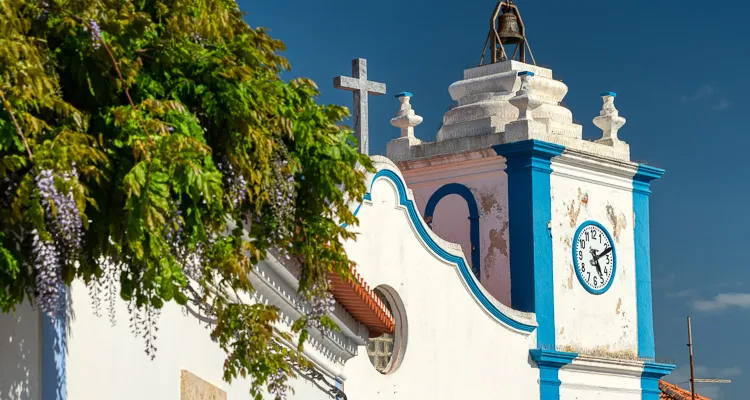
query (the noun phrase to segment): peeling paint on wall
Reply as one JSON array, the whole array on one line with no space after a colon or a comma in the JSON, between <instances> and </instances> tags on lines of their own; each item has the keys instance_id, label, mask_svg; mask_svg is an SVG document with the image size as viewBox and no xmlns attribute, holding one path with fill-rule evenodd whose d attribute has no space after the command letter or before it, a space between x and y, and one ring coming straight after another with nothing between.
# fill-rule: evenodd
<instances>
[{"instance_id":1,"label":"peeling paint on wall","mask_svg":"<svg viewBox=\"0 0 750 400\"><path fill-rule=\"evenodd\" d=\"M570 272L567 281L567 288L568 290L572 290L573 288L574 274L575 275L574 269L572 265L571 264Z\"/></svg>"},{"instance_id":2,"label":"peeling paint on wall","mask_svg":"<svg viewBox=\"0 0 750 400\"><path fill-rule=\"evenodd\" d=\"M634 260L631 224L632 193L596 183L597 178L585 172L575 171L565 171L562 166L562 172L580 174L582 179L553 174L551 179L552 225L556 312L555 319L557 337L555 342L560 346L584 344L589 352L625 356L637 353L637 330L635 326L636 306L632 267ZM578 281L573 264L573 235L582 222L589 220L596 221L605 225L618 246L618 268L613 285L608 292L595 297L587 292ZM610 320L611 324L601 325L601 320Z\"/></svg>"},{"instance_id":3,"label":"peeling paint on wall","mask_svg":"<svg viewBox=\"0 0 750 400\"><path fill-rule=\"evenodd\" d=\"M492 173L485 173L480 177L472 177L470 173L451 181L468 187L475 199L479 215L479 244L478 248L481 274L480 282L489 293L503 304L510 305L509 222L507 204L507 177L502 169ZM466 206L452 203L451 196L446 196L436 207L432 220L426 221L437 235L449 241L461 244L467 259L471 259L471 248L467 221L462 213ZM442 186L448 182L447 180L431 180L412 187L415 198L423 216L427 200Z\"/></svg>"},{"instance_id":4,"label":"peeling paint on wall","mask_svg":"<svg viewBox=\"0 0 750 400\"><path fill-rule=\"evenodd\" d=\"M588 194L582 192L579 187L577 196L578 204L575 199L571 203L568 210L568 215L570 222L570 227L573 228L577 226L577 221L581 211L581 207L587 207L588 203Z\"/></svg>"},{"instance_id":5,"label":"peeling paint on wall","mask_svg":"<svg viewBox=\"0 0 750 400\"><path fill-rule=\"evenodd\" d=\"M615 242L619 242L620 236L621 231L627 227L627 223L625 215L621 212L617 216L616 212L611 204L607 204L606 211L607 217L612 226L613 230L613 234Z\"/></svg>"},{"instance_id":6,"label":"peeling paint on wall","mask_svg":"<svg viewBox=\"0 0 750 400\"><path fill-rule=\"evenodd\" d=\"M494 190L489 190L483 187L483 190L479 191L472 190L479 199L479 203L481 211L486 215L491 213L493 208L499 209L500 207L496 198L497 194Z\"/></svg>"},{"instance_id":7,"label":"peeling paint on wall","mask_svg":"<svg viewBox=\"0 0 750 400\"><path fill-rule=\"evenodd\" d=\"M623 312L621 311L622 303L622 298L619 298L617 304L615 311L616 314L619 315Z\"/></svg>"},{"instance_id":8,"label":"peeling paint on wall","mask_svg":"<svg viewBox=\"0 0 750 400\"><path fill-rule=\"evenodd\" d=\"M489 235L489 245L487 253L483 261L483 265L485 266L485 276L489 277L491 272L494 268L497 255L496 254L496 250L501 254L508 257L508 242L506 237L506 233L508 228L508 221L503 219L500 215L496 216L496 217L502 224L501 230L495 229L490 230Z\"/></svg>"}]
</instances>

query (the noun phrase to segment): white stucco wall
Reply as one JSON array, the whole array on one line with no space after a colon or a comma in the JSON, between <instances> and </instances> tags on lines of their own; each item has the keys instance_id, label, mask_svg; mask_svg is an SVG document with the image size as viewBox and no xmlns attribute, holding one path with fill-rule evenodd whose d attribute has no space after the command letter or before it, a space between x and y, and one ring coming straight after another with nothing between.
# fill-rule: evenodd
<instances>
[{"instance_id":1,"label":"white stucco wall","mask_svg":"<svg viewBox=\"0 0 750 400\"><path fill-rule=\"evenodd\" d=\"M563 367L558 374L562 384L560 388L560 400L597 400L601 399L614 400L632 400L641 399L641 388L640 375L644 366L640 362L611 360L600 359L582 356L569 365Z\"/></svg>"},{"instance_id":2,"label":"white stucco wall","mask_svg":"<svg viewBox=\"0 0 750 400\"><path fill-rule=\"evenodd\" d=\"M505 160L492 152L489 157L481 152L477 152L451 157L437 157L433 160L412 163L414 169L405 169L403 173L407 183L413 191L420 213L424 216L426 205L433 193L445 185L451 183L459 183L469 188L477 204L479 212L479 245L481 272L481 283L495 298L504 304L510 305L510 267L508 237L507 176L505 172ZM461 245L467 260L471 260L468 212L465 200L456 195L451 195L443 198L435 209L432 225L433 231L442 238Z\"/></svg>"},{"instance_id":3,"label":"white stucco wall","mask_svg":"<svg viewBox=\"0 0 750 400\"><path fill-rule=\"evenodd\" d=\"M18 306L15 313L4 314L0 313L0 400L36 400L41 399L41 331L41 319L40 314L32 309L26 301L23 305Z\"/></svg>"},{"instance_id":4,"label":"white stucco wall","mask_svg":"<svg viewBox=\"0 0 750 400\"><path fill-rule=\"evenodd\" d=\"M222 380L222 376L225 353L209 337L209 330L191 315L185 316L177 305L170 303L165 306L160 316L156 358L152 361L144 352L145 346L143 339L132 334L128 325L129 315L124 301L118 299L116 305L117 325L111 327L104 307L102 318L94 316L87 289L76 280L71 288L75 318L71 325L68 340L67 373L67 399L91 399L126 400L139 399L180 400L181 370L185 369L227 392L227 399L248 399L249 382L245 380L235 381L231 386ZM296 392L290 399L331 399L306 380L300 379L294 385Z\"/></svg>"},{"instance_id":5,"label":"white stucco wall","mask_svg":"<svg viewBox=\"0 0 750 400\"><path fill-rule=\"evenodd\" d=\"M588 160L583 167L571 162L571 156L564 155L553 160L551 182L553 254L555 289L555 323L558 346L572 346L575 351L594 350L637 354L637 327L632 195L632 172L627 166L620 169L600 161ZM575 274L571 248L574 234L579 225L587 220L594 220L603 225L614 239L617 260L616 273L613 283L606 293L599 295L590 294L583 287Z\"/></svg>"},{"instance_id":6,"label":"white stucco wall","mask_svg":"<svg viewBox=\"0 0 750 400\"><path fill-rule=\"evenodd\" d=\"M347 252L358 264L358 269L373 287L387 285L395 289L404 304L408 325L408 342L401 365L388 375L382 375L373 368L364 351L346 363L347 380L343 388L349 398L358 400L413 399L446 399L476 398L539 399L538 371L529 360L529 349L536 345L535 333L525 334L512 330L490 316L474 297L458 273L456 266L445 262L431 251L417 235L405 209L398 205L396 189L389 180L381 179L374 184L371 202L365 202L359 212L360 225L353 229L362 233L357 241L347 243ZM460 248L444 244L451 254L462 255ZM388 167L381 162L378 167ZM493 300L500 307L504 306Z\"/></svg>"}]
</instances>

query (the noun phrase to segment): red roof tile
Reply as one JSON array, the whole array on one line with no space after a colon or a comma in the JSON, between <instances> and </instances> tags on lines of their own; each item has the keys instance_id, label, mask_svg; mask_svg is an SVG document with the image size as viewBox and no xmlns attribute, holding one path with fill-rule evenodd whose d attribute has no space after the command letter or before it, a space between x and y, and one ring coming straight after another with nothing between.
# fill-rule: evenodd
<instances>
[{"instance_id":1,"label":"red roof tile","mask_svg":"<svg viewBox=\"0 0 750 400\"><path fill-rule=\"evenodd\" d=\"M659 399L662 400L690 400L692 399L690 391L681 388L676 385L660 380L659 383L659 388L661 392ZM710 400L712 399L702 396L701 396L696 393L695 400Z\"/></svg>"},{"instance_id":2,"label":"red roof tile","mask_svg":"<svg viewBox=\"0 0 750 400\"><path fill-rule=\"evenodd\" d=\"M393 333L395 325L395 319L385 304L367 284L353 266L351 270L353 278L346 281L336 274L329 274L330 283L330 290L336 299L354 318L366 326L370 331L370 336L375 337L385 333Z\"/></svg>"}]
</instances>

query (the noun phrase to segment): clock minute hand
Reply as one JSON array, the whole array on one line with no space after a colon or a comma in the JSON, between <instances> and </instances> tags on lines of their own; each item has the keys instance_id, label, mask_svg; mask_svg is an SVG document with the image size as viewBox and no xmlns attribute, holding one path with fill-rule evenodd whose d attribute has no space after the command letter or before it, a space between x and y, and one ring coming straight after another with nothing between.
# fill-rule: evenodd
<instances>
[{"instance_id":1,"label":"clock minute hand","mask_svg":"<svg viewBox=\"0 0 750 400\"><path fill-rule=\"evenodd\" d=\"M591 251L592 259L591 263L596 267L597 272L601 277L602 275L601 268L598 261L598 257L596 253L596 250L592 248Z\"/></svg>"},{"instance_id":2,"label":"clock minute hand","mask_svg":"<svg viewBox=\"0 0 750 400\"><path fill-rule=\"evenodd\" d=\"M604 251L594 258L597 260L608 254L608 253L612 251L612 247L607 247Z\"/></svg>"}]
</instances>

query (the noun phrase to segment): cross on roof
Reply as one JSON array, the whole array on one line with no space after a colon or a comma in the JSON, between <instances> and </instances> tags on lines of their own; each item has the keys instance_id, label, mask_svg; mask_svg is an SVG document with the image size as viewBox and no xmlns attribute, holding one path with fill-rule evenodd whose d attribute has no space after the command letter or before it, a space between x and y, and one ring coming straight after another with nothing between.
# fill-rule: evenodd
<instances>
[{"instance_id":1,"label":"cross on roof","mask_svg":"<svg viewBox=\"0 0 750 400\"><path fill-rule=\"evenodd\" d=\"M368 154L369 146L368 115L368 94L381 95L386 93L386 84L367 80L367 59L360 58L352 60L352 77L340 76L334 78L334 87L340 89L348 90L353 92L353 115L355 123L355 134L362 154Z\"/></svg>"}]
</instances>

